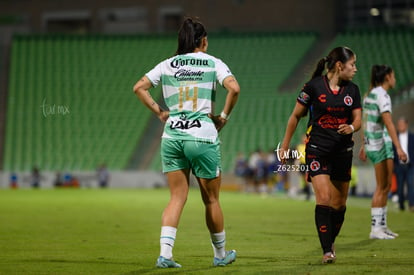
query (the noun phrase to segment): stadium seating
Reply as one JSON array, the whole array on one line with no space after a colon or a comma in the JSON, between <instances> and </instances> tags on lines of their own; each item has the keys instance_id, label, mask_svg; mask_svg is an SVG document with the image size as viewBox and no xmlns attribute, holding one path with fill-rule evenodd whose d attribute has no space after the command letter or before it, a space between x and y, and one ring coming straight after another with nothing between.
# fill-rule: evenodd
<instances>
[{"instance_id":1,"label":"stadium seating","mask_svg":"<svg viewBox=\"0 0 414 275\"><path fill-rule=\"evenodd\" d=\"M110 169L125 169L151 114L132 94L132 86L138 78L161 60L172 55L175 49L176 36L96 36L22 35L14 38L12 48L7 116L6 145L4 170L29 170L34 164L45 170L91 170L104 161ZM222 135L224 169L231 169L233 158L238 151L250 151L259 146L267 149L275 146L275 140L280 139L280 132L276 125L278 121L284 121L286 108L293 105L290 95L276 97L278 85L291 71L317 37L311 33L277 33L273 34L226 34L210 35L209 53L221 57L232 69L242 85L243 95L232 117L232 121ZM221 87L218 92L218 104L216 110L220 109L224 101L224 91ZM160 170L159 153L155 152L152 169ZM154 97L159 98L160 88L153 90ZM265 110L273 110L271 114Z\"/></svg>"},{"instance_id":2,"label":"stadium seating","mask_svg":"<svg viewBox=\"0 0 414 275\"><path fill-rule=\"evenodd\" d=\"M371 66L374 64L385 64L389 65L395 70L397 82L396 86L394 90L400 89L414 82L414 77L412 73L414 70L414 53L413 49L414 41L414 29L397 29L369 30L363 29L342 33L337 36L332 44L331 48L344 45L349 47L357 54L357 65L358 71L353 81L358 84L363 95L369 90Z\"/></svg>"},{"instance_id":3,"label":"stadium seating","mask_svg":"<svg viewBox=\"0 0 414 275\"><path fill-rule=\"evenodd\" d=\"M176 37L151 35L139 36L113 36L22 35L14 37L12 46L7 109L4 166L5 171L19 170L28 171L34 164L45 170L92 170L104 161L110 169L126 169L135 149L152 114L137 100L132 92L132 87L137 79L161 60L173 55L176 45ZM229 122L221 133L223 170L227 172L232 171L234 160L239 152L248 154L260 147L264 151L273 150L282 139L286 122L295 103L296 91L289 93L278 93L278 88L317 41L317 35L313 33L209 33L209 53L222 59L232 70L241 85L241 96ZM356 52L358 72L354 80L360 87L362 95L368 90L370 66L375 63L386 63L391 65L397 73L397 89L413 83L414 53L411 49L414 42L414 31L404 30L351 31L339 34L326 51L336 46L347 45ZM221 111L225 98L225 90L219 86L217 93L216 114ZM154 153L150 168L154 170L161 170L159 149ZM151 91L154 97L159 98L162 91L158 88ZM302 132L298 131L291 144L298 143ZM299 127L304 128L305 118ZM299 89L303 82L297 84Z\"/></svg>"},{"instance_id":4,"label":"stadium seating","mask_svg":"<svg viewBox=\"0 0 414 275\"><path fill-rule=\"evenodd\" d=\"M154 66L158 60L173 54L176 37L138 36L55 36L18 36L14 38L12 47L8 102L6 139L4 169L9 171L16 170L29 170L34 164L45 170L92 170L104 161L110 169L124 169L131 156L151 114L136 98L132 91L132 86L143 74ZM153 90L154 98L160 97L160 88Z\"/></svg>"}]
</instances>

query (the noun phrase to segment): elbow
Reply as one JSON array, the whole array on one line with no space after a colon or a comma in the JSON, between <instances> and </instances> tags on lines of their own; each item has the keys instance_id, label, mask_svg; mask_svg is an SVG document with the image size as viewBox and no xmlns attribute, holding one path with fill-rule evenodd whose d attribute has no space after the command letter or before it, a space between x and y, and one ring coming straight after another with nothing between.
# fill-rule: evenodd
<instances>
[{"instance_id":1,"label":"elbow","mask_svg":"<svg viewBox=\"0 0 414 275\"><path fill-rule=\"evenodd\" d=\"M237 86L231 88L229 92L232 93L236 98L240 93L240 86L237 85Z\"/></svg>"},{"instance_id":2,"label":"elbow","mask_svg":"<svg viewBox=\"0 0 414 275\"><path fill-rule=\"evenodd\" d=\"M240 94L240 87L238 87L234 89L233 93L237 96Z\"/></svg>"},{"instance_id":3,"label":"elbow","mask_svg":"<svg viewBox=\"0 0 414 275\"><path fill-rule=\"evenodd\" d=\"M141 85L139 85L138 83L134 85L133 89L134 95L135 93L138 97L141 93L142 95L142 89Z\"/></svg>"},{"instance_id":4,"label":"elbow","mask_svg":"<svg viewBox=\"0 0 414 275\"><path fill-rule=\"evenodd\" d=\"M137 84L133 86L133 91L136 95L139 91L139 87Z\"/></svg>"}]
</instances>

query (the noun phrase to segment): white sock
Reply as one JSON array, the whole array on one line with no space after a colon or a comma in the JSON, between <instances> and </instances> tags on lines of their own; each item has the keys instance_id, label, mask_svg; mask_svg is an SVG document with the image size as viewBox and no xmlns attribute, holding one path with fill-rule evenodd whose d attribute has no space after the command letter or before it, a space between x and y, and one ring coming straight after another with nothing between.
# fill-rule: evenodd
<instances>
[{"instance_id":1,"label":"white sock","mask_svg":"<svg viewBox=\"0 0 414 275\"><path fill-rule=\"evenodd\" d=\"M160 256L165 257L163 258L171 259L173 255L172 254L172 249L173 249L176 236L177 228L172 227L168 226L162 226L161 228L160 243Z\"/></svg>"},{"instance_id":2,"label":"white sock","mask_svg":"<svg viewBox=\"0 0 414 275\"><path fill-rule=\"evenodd\" d=\"M386 218L384 212L384 208L382 207L374 207L372 208L371 209L371 215L372 219L371 226L371 231L378 231L383 228L386 227Z\"/></svg>"},{"instance_id":3,"label":"white sock","mask_svg":"<svg viewBox=\"0 0 414 275\"><path fill-rule=\"evenodd\" d=\"M218 233L210 233L212 245L214 252L214 257L216 258L223 259L225 256L225 246L226 240L225 235L225 231Z\"/></svg>"},{"instance_id":4,"label":"white sock","mask_svg":"<svg viewBox=\"0 0 414 275\"><path fill-rule=\"evenodd\" d=\"M383 208L383 223L382 227L385 229L387 229L387 206L386 206L384 207Z\"/></svg>"}]
</instances>

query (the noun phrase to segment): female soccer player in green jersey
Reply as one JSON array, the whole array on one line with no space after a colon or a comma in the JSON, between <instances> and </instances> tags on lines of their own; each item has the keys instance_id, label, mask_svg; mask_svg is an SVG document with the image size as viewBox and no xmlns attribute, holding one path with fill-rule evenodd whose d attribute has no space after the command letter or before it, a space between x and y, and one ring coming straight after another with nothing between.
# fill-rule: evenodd
<instances>
[{"instance_id":1,"label":"female soccer player in green jersey","mask_svg":"<svg viewBox=\"0 0 414 275\"><path fill-rule=\"evenodd\" d=\"M219 200L219 192L221 181L221 156L218 132L225 125L232 110L236 103L240 89L238 83L225 63L219 59L206 53L208 45L207 33L203 25L195 19L187 18L183 23L178 34L178 47L176 55L161 62L157 65L136 83L133 90L138 97L165 125L161 143L161 152L163 171L166 175L170 191L170 200L162 215L162 223L160 241L160 255L155 266L162 268L175 267L182 267L172 259L172 252L180 217L188 195L190 170L196 176L205 208L205 214L207 226L210 233L214 253L213 266L224 266L235 261L236 257L236 250L225 251L225 245L226 239L223 215ZM227 95L223 110L220 115L215 116L213 106L217 82L227 90ZM162 83L163 97L169 110L163 110L150 96L149 89Z\"/></svg>"},{"instance_id":2,"label":"female soccer player in green jersey","mask_svg":"<svg viewBox=\"0 0 414 275\"><path fill-rule=\"evenodd\" d=\"M365 145L360 149L360 159L365 161L367 157L371 160L374 165L376 180L376 189L373 195L371 213L371 231L369 235L371 239L393 239L399 235L390 230L387 225L387 200L392 181L393 167L393 160L394 154L392 144L394 142L399 159L404 162L407 160L407 156L402 149L392 120L391 111L391 100L386 91L395 86L396 81L394 72L391 67L384 65L373 65L371 75L371 90L365 98L363 106L364 114L364 141Z\"/></svg>"}]
</instances>

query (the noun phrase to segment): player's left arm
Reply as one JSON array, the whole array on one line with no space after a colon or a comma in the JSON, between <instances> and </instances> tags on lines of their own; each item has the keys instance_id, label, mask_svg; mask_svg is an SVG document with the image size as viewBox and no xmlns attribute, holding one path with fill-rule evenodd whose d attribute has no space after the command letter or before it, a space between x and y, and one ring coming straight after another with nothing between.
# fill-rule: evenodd
<instances>
[{"instance_id":1,"label":"player's left arm","mask_svg":"<svg viewBox=\"0 0 414 275\"><path fill-rule=\"evenodd\" d=\"M338 129L338 133L344 135L352 134L353 133L358 131L361 127L362 112L361 108L357 108L352 110L352 123L350 124L343 124L339 125Z\"/></svg>"},{"instance_id":2,"label":"player's left arm","mask_svg":"<svg viewBox=\"0 0 414 275\"><path fill-rule=\"evenodd\" d=\"M219 131L223 128L227 121L229 116L237 102L239 93L240 93L240 87L235 77L231 75L224 79L223 84L224 88L227 90L227 94L225 102L222 113L219 115L215 116L211 114L209 116L213 121L215 125L217 130Z\"/></svg>"},{"instance_id":3,"label":"player's left arm","mask_svg":"<svg viewBox=\"0 0 414 275\"><path fill-rule=\"evenodd\" d=\"M392 117L390 112L383 112L382 114L381 112L381 117L387 129L389 135L396 149L397 153L397 155L401 161L406 162L407 158L407 156L405 152L404 152L400 143L399 140L393 121L392 122Z\"/></svg>"},{"instance_id":4,"label":"player's left arm","mask_svg":"<svg viewBox=\"0 0 414 275\"><path fill-rule=\"evenodd\" d=\"M235 77L233 76L228 76L228 77L224 79L223 84L224 88L228 91L226 98L225 104L223 108L223 112L228 116L229 116L236 103L238 99L238 96L240 92L240 87Z\"/></svg>"},{"instance_id":5,"label":"player's left arm","mask_svg":"<svg viewBox=\"0 0 414 275\"><path fill-rule=\"evenodd\" d=\"M149 92L149 90L152 86L152 84L150 80L149 80L147 76L144 76L134 85L133 90L134 92L141 101L142 102L143 102L145 106L158 116L158 117L162 122L166 122L169 116L169 112L164 110L156 103L152 97Z\"/></svg>"}]
</instances>

